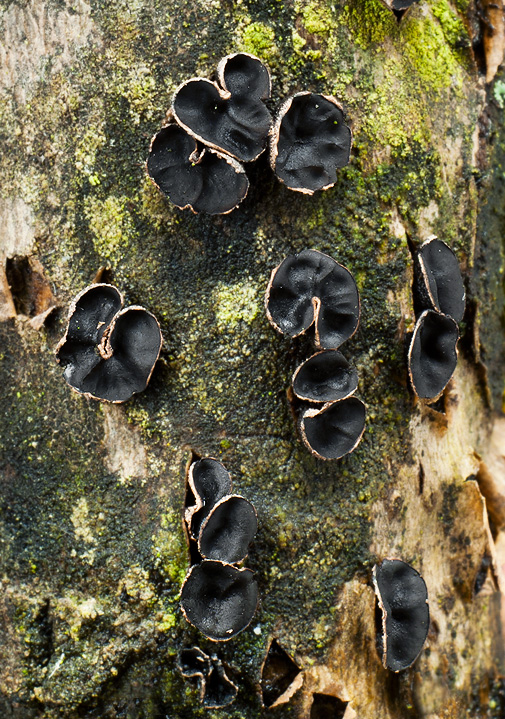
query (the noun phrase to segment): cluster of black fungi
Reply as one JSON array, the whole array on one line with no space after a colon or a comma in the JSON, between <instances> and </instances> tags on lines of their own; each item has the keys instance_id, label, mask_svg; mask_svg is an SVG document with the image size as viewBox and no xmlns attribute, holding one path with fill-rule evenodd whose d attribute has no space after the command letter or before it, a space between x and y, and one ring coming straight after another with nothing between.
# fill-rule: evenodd
<instances>
[{"instance_id":1,"label":"cluster of black fungi","mask_svg":"<svg viewBox=\"0 0 505 719\"><path fill-rule=\"evenodd\" d=\"M152 139L146 170L154 183L178 208L211 214L225 214L234 210L247 195L249 183L243 164L255 161L264 151L270 138L270 163L278 178L290 189L310 194L331 187L337 180L336 169L349 163L351 144L351 130L345 125L342 107L334 98L310 92L298 93L284 103L274 124L265 103L270 98L271 86L269 71L259 59L247 53L237 53L224 57L217 66L217 82L202 78L189 79L176 90L163 127Z\"/></svg>"},{"instance_id":2,"label":"cluster of black fungi","mask_svg":"<svg viewBox=\"0 0 505 719\"><path fill-rule=\"evenodd\" d=\"M347 269L330 257L316 250L305 250L296 255L290 255L272 272L265 299L267 317L276 330L294 339L312 329L315 345L319 351L299 366L292 378L293 393L301 400L317 406L304 410L299 421L301 439L313 454L321 459L338 459L353 451L360 442L365 426L365 405L353 396L358 386L357 372L347 361L338 348L355 333L359 322L360 306L359 293L353 277Z\"/></svg>"},{"instance_id":3,"label":"cluster of black fungi","mask_svg":"<svg viewBox=\"0 0 505 719\"><path fill-rule=\"evenodd\" d=\"M90 398L116 403L127 401L133 394L143 391L148 383L161 349L162 339L159 323L151 313L139 306L124 307L121 293L112 285L100 283L92 285L83 290L73 301L70 308L66 332L56 349L56 359L64 368L64 378L73 389Z\"/></svg>"},{"instance_id":4,"label":"cluster of black fungi","mask_svg":"<svg viewBox=\"0 0 505 719\"><path fill-rule=\"evenodd\" d=\"M216 654L208 655L198 647L183 648L179 654L178 663L179 669L184 677L198 679L200 686L200 700L203 706L208 709L215 708L221 708L230 704L235 700L237 693L237 687L228 677L221 661Z\"/></svg>"},{"instance_id":5,"label":"cluster of black fungi","mask_svg":"<svg viewBox=\"0 0 505 719\"><path fill-rule=\"evenodd\" d=\"M459 337L458 323L462 320L465 309L465 288L457 259L454 252L443 242L433 237L422 244L414 256L414 283L413 288L414 308L417 320L410 344L408 355L408 368L411 385L416 395L423 399L436 400L442 393L455 371L457 362L457 344Z\"/></svg>"},{"instance_id":6,"label":"cluster of black fungi","mask_svg":"<svg viewBox=\"0 0 505 719\"><path fill-rule=\"evenodd\" d=\"M382 613L380 625L378 629L378 643L384 667L394 672L405 670L413 664L422 650L428 633L430 620L426 585L422 577L413 567L398 559L385 559L379 564L373 567L373 582L379 607Z\"/></svg>"},{"instance_id":7,"label":"cluster of black fungi","mask_svg":"<svg viewBox=\"0 0 505 719\"><path fill-rule=\"evenodd\" d=\"M185 618L211 640L218 641L229 640L248 626L256 610L258 599L258 586L251 570L238 566L246 557L249 545L257 531L257 516L253 505L241 496L231 494L232 483L230 475L221 463L211 458L204 458L190 464L188 475L188 493L191 498L185 511L185 523L192 556L196 556L195 562L188 571L181 590L181 608Z\"/></svg>"}]
</instances>

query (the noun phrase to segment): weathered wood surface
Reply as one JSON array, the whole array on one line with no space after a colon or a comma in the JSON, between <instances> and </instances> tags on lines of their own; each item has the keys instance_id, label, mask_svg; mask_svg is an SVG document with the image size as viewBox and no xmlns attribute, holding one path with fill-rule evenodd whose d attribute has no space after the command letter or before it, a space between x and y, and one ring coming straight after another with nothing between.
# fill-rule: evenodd
<instances>
[{"instance_id":1,"label":"weathered wood surface","mask_svg":"<svg viewBox=\"0 0 505 719\"><path fill-rule=\"evenodd\" d=\"M270 715L310 717L313 692L341 697L360 719L505 717L503 611L505 431L501 413L504 356L503 307L505 156L502 7L470 0L423 0L399 22L378 0L138 0L112 3L56 0L0 1L0 412L0 714L21 719L64 717L263 717L258 687L262 662L273 635L303 670L303 687ZM169 206L146 179L143 166L152 134L159 128L175 86L193 75L209 76L222 56L240 49L259 55L272 69L274 109L291 92L308 89L335 95L345 105L355 138L352 161L333 189L310 198L287 191L273 177L264 158L250 170L252 190L241 208L224 218L196 217ZM296 437L286 393L291 373L310 348L303 341L289 342L271 330L263 312L263 295L271 269L287 254L309 246L329 253L355 273L362 296L361 328L344 350L360 371L359 395L368 408L367 431L356 453L335 464L310 458ZM234 476L234 488L255 503L261 524L247 563L257 574L262 600L250 629L217 650L239 688L238 701L227 710L203 712L196 687L178 674L175 658L182 645L216 649L184 623L177 598L189 562L181 523L186 463L192 452L220 457ZM162 355L147 391L122 406L108 406L79 397L65 385L52 352L63 332L68 302L104 268L130 302L142 304L159 317L165 339ZM455 248L466 278L468 302L457 372L444 399L445 414L415 402L406 385L405 334L413 329L410 240L415 244L435 233ZM428 584L432 621L427 645L413 669L393 678L382 668L375 647L375 600L370 577L374 561L386 556L400 557L420 571Z\"/></svg>"}]
</instances>

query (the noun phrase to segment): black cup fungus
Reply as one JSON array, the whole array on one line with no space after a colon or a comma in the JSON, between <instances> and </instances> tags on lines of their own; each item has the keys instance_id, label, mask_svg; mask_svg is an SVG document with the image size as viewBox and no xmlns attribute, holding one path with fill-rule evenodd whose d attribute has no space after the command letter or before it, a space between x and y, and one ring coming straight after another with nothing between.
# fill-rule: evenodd
<instances>
[{"instance_id":1,"label":"black cup fungus","mask_svg":"<svg viewBox=\"0 0 505 719\"><path fill-rule=\"evenodd\" d=\"M188 475L188 482L196 500L196 504L186 509L185 518L190 534L197 541L202 524L219 500L231 493L232 483L230 475L220 462L207 456L191 464Z\"/></svg>"},{"instance_id":2,"label":"black cup fungus","mask_svg":"<svg viewBox=\"0 0 505 719\"><path fill-rule=\"evenodd\" d=\"M420 0L382 0L383 4L389 9L399 13L403 13L404 12Z\"/></svg>"},{"instance_id":3,"label":"black cup fungus","mask_svg":"<svg viewBox=\"0 0 505 719\"><path fill-rule=\"evenodd\" d=\"M66 333L56 348L56 359L64 368L64 378L73 389L90 398L116 403L126 401L134 394L142 391L146 388L159 355L162 341L160 326L155 317L141 306L131 306L121 310L123 299L116 287L105 284L95 284L85 289L76 297L71 305Z\"/></svg>"},{"instance_id":4,"label":"black cup fungus","mask_svg":"<svg viewBox=\"0 0 505 719\"><path fill-rule=\"evenodd\" d=\"M200 648L196 647L185 648L180 651L178 659L178 667L183 676L190 678L196 677L205 680L210 671L210 659L208 655L203 652Z\"/></svg>"},{"instance_id":5,"label":"black cup fungus","mask_svg":"<svg viewBox=\"0 0 505 719\"><path fill-rule=\"evenodd\" d=\"M206 687L202 702L204 707L208 709L215 708L222 708L233 703L237 695L238 687L228 678L221 660L214 654L211 658L211 669L206 682Z\"/></svg>"},{"instance_id":6,"label":"black cup fungus","mask_svg":"<svg viewBox=\"0 0 505 719\"><path fill-rule=\"evenodd\" d=\"M227 214L237 207L247 194L249 183L243 167L233 158L208 148L199 147L196 141L182 128L174 123L169 123L158 132L152 140L147 163L147 172L154 184L180 209L189 209L196 214L202 212L209 214Z\"/></svg>"},{"instance_id":7,"label":"black cup fungus","mask_svg":"<svg viewBox=\"0 0 505 719\"><path fill-rule=\"evenodd\" d=\"M459 336L459 331L456 323L451 317L432 310L426 310L420 316L416 323L408 354L408 369L412 388L418 397L424 399L435 399L439 397L454 373L457 363L457 344Z\"/></svg>"},{"instance_id":8,"label":"black cup fungus","mask_svg":"<svg viewBox=\"0 0 505 719\"><path fill-rule=\"evenodd\" d=\"M224 641L229 640L247 627L255 613L258 601L258 586L251 570L243 568L239 569L232 565L214 560L204 560L199 564L195 565L189 570L181 590L181 609L186 619L210 639L216 641Z\"/></svg>"},{"instance_id":9,"label":"black cup fungus","mask_svg":"<svg viewBox=\"0 0 505 719\"><path fill-rule=\"evenodd\" d=\"M184 677L189 678L197 678L200 685L200 700L205 708L221 708L230 704L235 700L237 693L237 687L227 676L221 660L214 654L210 657L197 647L181 649L178 659L178 667Z\"/></svg>"},{"instance_id":10,"label":"black cup fungus","mask_svg":"<svg viewBox=\"0 0 505 719\"><path fill-rule=\"evenodd\" d=\"M350 271L330 257L316 250L305 250L296 255L289 255L272 273L266 293L265 302L267 317L276 330L293 338L305 333L314 323L316 347L324 349L336 349L354 334L359 322L360 306L358 289Z\"/></svg>"},{"instance_id":11,"label":"black cup fungus","mask_svg":"<svg viewBox=\"0 0 505 719\"><path fill-rule=\"evenodd\" d=\"M414 663L423 648L428 632L430 623L427 590L424 580L415 569L401 560L393 559L385 559L379 564L373 567L373 582L382 617L383 654L382 659L384 667L396 672L406 669Z\"/></svg>"},{"instance_id":12,"label":"black cup fungus","mask_svg":"<svg viewBox=\"0 0 505 719\"><path fill-rule=\"evenodd\" d=\"M345 124L343 109L335 98L309 92L301 92L290 98L282 105L272 131L270 150L270 163L277 177L290 189L311 195L318 190L325 190L333 186L337 180L336 170L349 164L352 139L351 129Z\"/></svg>"},{"instance_id":13,"label":"black cup fungus","mask_svg":"<svg viewBox=\"0 0 505 719\"><path fill-rule=\"evenodd\" d=\"M315 354L300 365L295 372L292 379L292 385L295 395L300 399L312 402L319 402L323 403L336 401L349 397L357 390L358 382L357 370L351 366L339 350L324 350Z\"/></svg>"},{"instance_id":14,"label":"black cup fungus","mask_svg":"<svg viewBox=\"0 0 505 719\"><path fill-rule=\"evenodd\" d=\"M245 53L237 53L226 57L221 60L218 67L218 77L220 84L201 78L193 78L182 84L177 90L173 98L172 111L176 122L195 139L220 152L228 154L242 162L252 162L264 151L272 122L264 101L270 97L270 78L268 70L258 58Z\"/></svg>"},{"instance_id":15,"label":"black cup fungus","mask_svg":"<svg viewBox=\"0 0 505 719\"><path fill-rule=\"evenodd\" d=\"M253 505L247 500L237 495L231 495L223 498L214 506L202 525L198 542L199 551L202 557L209 559L215 559L231 564L239 563L245 558L249 545L257 532L257 516Z\"/></svg>"},{"instance_id":16,"label":"black cup fungus","mask_svg":"<svg viewBox=\"0 0 505 719\"><path fill-rule=\"evenodd\" d=\"M327 403L320 409L308 409L302 416L300 423L300 432L302 440L311 453L320 459L327 460L339 459L355 450L360 442L365 429L366 410L363 402L353 396L340 401Z\"/></svg>"},{"instance_id":17,"label":"black cup fungus","mask_svg":"<svg viewBox=\"0 0 505 719\"><path fill-rule=\"evenodd\" d=\"M417 314L427 309L432 309L451 317L458 323L463 319L465 308L465 289L458 261L454 253L447 244L433 236L421 245L414 258L415 266L414 300Z\"/></svg>"}]
</instances>

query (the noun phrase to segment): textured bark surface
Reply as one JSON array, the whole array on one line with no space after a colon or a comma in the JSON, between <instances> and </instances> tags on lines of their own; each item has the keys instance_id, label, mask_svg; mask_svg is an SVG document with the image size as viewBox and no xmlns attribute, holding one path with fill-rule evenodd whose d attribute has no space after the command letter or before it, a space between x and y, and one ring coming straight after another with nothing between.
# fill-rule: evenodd
<instances>
[{"instance_id":1,"label":"textured bark surface","mask_svg":"<svg viewBox=\"0 0 505 719\"><path fill-rule=\"evenodd\" d=\"M0 714L17 719L263 717L259 687L262 664L273 636L302 669L302 687L270 715L322 719L312 695L338 696L361 719L505 717L502 575L505 562L505 431L501 414L504 368L505 76L495 73L503 57L502 4L461 0L423 0L400 21L377 0L145 0L122 1L0 0L0 499ZM260 56L272 70L274 109L291 93L307 89L336 96L344 105L355 136L351 161L332 190L306 198L276 182L264 156L248 170L252 189L241 207L226 217L195 217L168 204L146 178L143 163L177 85L192 76L210 76L222 56L242 49ZM311 350L306 340L289 341L271 330L262 306L270 271L288 253L310 247L328 253L354 272L362 296L362 324L343 352L359 368L359 396L367 405L367 430L357 451L337 463L311 458L297 438L287 394L292 372ZM231 641L217 647L183 620L177 599L189 562L182 526L186 463L194 453L219 457L233 474L234 490L255 503L260 527L247 561L259 580L261 603L251 626ZM103 269L131 303L143 305L159 318L164 336L163 351L147 390L124 405L111 407L74 394L64 382L52 352L64 330L68 304ZM434 232L455 250L464 272L468 301L457 371L441 403L434 409L414 401L406 382L405 337L413 328L410 249ZM386 555L410 562L427 580L432 621L426 646L414 668L394 677L383 668L376 650L375 601L370 568ZM180 648L196 644L221 658L239 691L236 703L225 710L202 710L196 685L182 678L175 664Z\"/></svg>"}]
</instances>

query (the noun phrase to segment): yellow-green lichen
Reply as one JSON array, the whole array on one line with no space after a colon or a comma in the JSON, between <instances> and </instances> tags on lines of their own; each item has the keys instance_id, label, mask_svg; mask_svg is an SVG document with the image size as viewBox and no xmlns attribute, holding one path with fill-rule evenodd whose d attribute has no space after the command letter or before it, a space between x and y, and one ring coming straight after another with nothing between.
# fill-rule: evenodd
<instances>
[{"instance_id":1,"label":"yellow-green lichen","mask_svg":"<svg viewBox=\"0 0 505 719\"><path fill-rule=\"evenodd\" d=\"M85 216L93 233L93 246L98 255L103 259L118 263L122 258L124 250L129 244L128 239L134 232L132 216L127 208L128 197L110 195L104 200L91 196L85 199Z\"/></svg>"},{"instance_id":2,"label":"yellow-green lichen","mask_svg":"<svg viewBox=\"0 0 505 719\"><path fill-rule=\"evenodd\" d=\"M252 22L243 29L241 41L238 42L241 50L248 52L267 62L271 61L278 55L278 51L275 40L275 32L273 27L261 22Z\"/></svg>"},{"instance_id":3,"label":"yellow-green lichen","mask_svg":"<svg viewBox=\"0 0 505 719\"><path fill-rule=\"evenodd\" d=\"M406 17L401 26L401 32L397 45L402 54L407 57L425 89L439 91L452 86L458 88L462 87L463 73L458 57L448 45L441 24L431 16L420 16L411 14Z\"/></svg>"},{"instance_id":4,"label":"yellow-green lichen","mask_svg":"<svg viewBox=\"0 0 505 719\"><path fill-rule=\"evenodd\" d=\"M343 24L348 27L356 44L361 48L366 49L373 44L381 43L389 36L394 36L397 30L397 24L394 14L384 7L380 0L352 0L343 8L342 19Z\"/></svg>"},{"instance_id":5,"label":"yellow-green lichen","mask_svg":"<svg viewBox=\"0 0 505 719\"><path fill-rule=\"evenodd\" d=\"M375 89L366 98L367 113L364 122L364 128L368 135L383 147L399 148L414 141L424 145L429 141L429 134L424 105L415 88L411 85L407 76L408 72L399 69L397 61L392 58L384 62L381 80L376 85Z\"/></svg>"},{"instance_id":6,"label":"yellow-green lichen","mask_svg":"<svg viewBox=\"0 0 505 719\"><path fill-rule=\"evenodd\" d=\"M215 293L215 314L218 328L222 330L225 329L233 329L241 320L249 324L258 316L260 308L258 299L259 295L258 288L250 278L247 281L229 285L218 283Z\"/></svg>"},{"instance_id":7,"label":"yellow-green lichen","mask_svg":"<svg viewBox=\"0 0 505 719\"><path fill-rule=\"evenodd\" d=\"M101 178L95 167L96 163L97 155L105 143L106 139L101 126L102 122L97 119L95 124L87 128L83 136L76 146L75 155L75 167L78 172L87 177L90 185L95 186L100 184Z\"/></svg>"},{"instance_id":8,"label":"yellow-green lichen","mask_svg":"<svg viewBox=\"0 0 505 719\"><path fill-rule=\"evenodd\" d=\"M298 2L295 8L296 12L300 13L303 24L308 33L312 34L325 36L329 34L332 29L335 25L335 21L329 8L323 1L310 0L309 2Z\"/></svg>"},{"instance_id":9,"label":"yellow-green lichen","mask_svg":"<svg viewBox=\"0 0 505 719\"><path fill-rule=\"evenodd\" d=\"M458 50L466 45L469 46L470 41L467 29L462 21L452 8L447 0L431 0L431 10L434 16L439 20L444 36L446 40L452 48Z\"/></svg>"}]
</instances>

